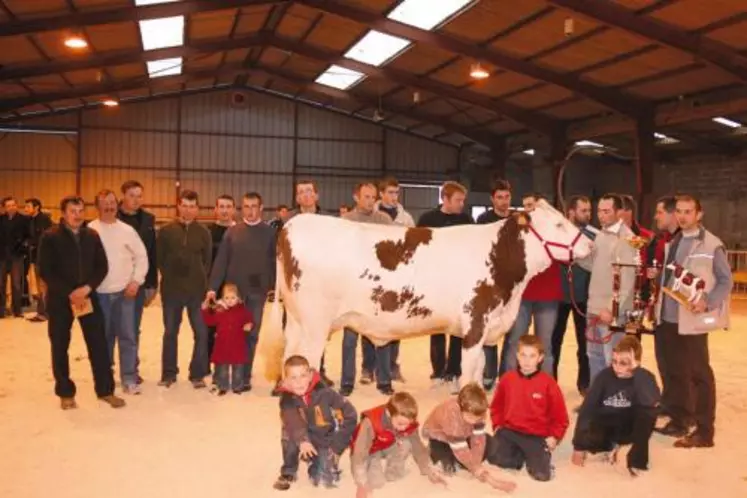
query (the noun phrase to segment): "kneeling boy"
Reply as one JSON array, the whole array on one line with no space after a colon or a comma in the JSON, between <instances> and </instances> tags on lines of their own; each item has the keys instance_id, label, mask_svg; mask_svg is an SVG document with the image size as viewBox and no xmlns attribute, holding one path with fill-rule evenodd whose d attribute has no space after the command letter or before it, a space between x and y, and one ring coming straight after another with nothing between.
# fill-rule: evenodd
<instances>
[{"instance_id":1,"label":"kneeling boy","mask_svg":"<svg viewBox=\"0 0 747 498\"><path fill-rule=\"evenodd\" d=\"M649 451L649 441L654 428L660 396L660 391L653 374L640 366L642 351L640 343L634 336L626 335L613 350L612 365L601 371L595 378L580 409L573 441L574 450L572 461L575 465L583 466L587 453L613 452L613 462L616 458L618 445L633 444L627 456L627 466L632 475L636 475L639 471L648 469Z\"/></svg>"},{"instance_id":2,"label":"kneeling boy","mask_svg":"<svg viewBox=\"0 0 747 498\"><path fill-rule=\"evenodd\" d=\"M422 474L427 476L433 483L445 483L442 477L430 467L428 453L419 436L417 419L418 411L417 402L411 394L404 392L398 392L393 395L387 403L363 412L360 424L356 427L351 444L351 454L352 474L357 486L356 498L366 498L371 490L382 487L386 481L393 481L404 477L406 460L411 453Z\"/></svg>"},{"instance_id":3,"label":"kneeling boy","mask_svg":"<svg viewBox=\"0 0 747 498\"><path fill-rule=\"evenodd\" d=\"M525 335L519 339L517 357L519 368L506 373L501 377L490 408L493 427L495 432L493 450L488 457L489 462L502 468L519 470L526 464L529 475L536 480L547 481L552 478L551 455L568 428L569 422L565 403L561 391L553 377L538 369L544 357L544 349L541 341L535 335Z\"/></svg>"},{"instance_id":4,"label":"kneeling boy","mask_svg":"<svg viewBox=\"0 0 747 498\"><path fill-rule=\"evenodd\" d=\"M481 481L488 482L491 486L506 491L512 491L515 487L515 483L497 478L483 463L486 457L486 445L488 441L485 430L485 419L488 409L488 403L486 395L482 388L475 383L470 383L463 387L455 398L451 398L436 406L424 423L422 433L429 441L430 455L433 463L440 464L446 474L454 474L458 465L464 468Z\"/></svg>"},{"instance_id":5,"label":"kneeling boy","mask_svg":"<svg viewBox=\"0 0 747 498\"><path fill-rule=\"evenodd\" d=\"M309 477L316 487L320 481L327 487L335 487L339 477L339 458L348 446L357 422L357 412L350 402L322 382L318 373L312 370L306 358L299 356L290 356L284 364L284 378L280 391L280 411L282 427L282 443L283 463L280 476L274 485L274 489L287 490L295 479L301 458L309 461Z\"/></svg>"}]
</instances>

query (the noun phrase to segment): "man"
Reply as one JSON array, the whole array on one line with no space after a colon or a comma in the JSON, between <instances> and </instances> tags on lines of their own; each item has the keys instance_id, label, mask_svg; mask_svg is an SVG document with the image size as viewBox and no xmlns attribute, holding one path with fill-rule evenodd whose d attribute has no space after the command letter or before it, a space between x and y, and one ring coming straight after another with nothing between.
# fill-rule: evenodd
<instances>
[{"instance_id":1,"label":"man","mask_svg":"<svg viewBox=\"0 0 747 498\"><path fill-rule=\"evenodd\" d=\"M262 199L259 193L250 192L243 195L241 208L242 222L231 227L227 230L215 261L210 277L210 284L206 297L210 300L216 299L218 291L225 282L230 282L236 285L246 308L254 315L253 327L246 337L247 362L243 369L244 385L242 391L251 391L251 379L255 354L261 328L263 312L268 293L275 286L276 252L276 239L275 230L262 221Z\"/></svg>"},{"instance_id":2,"label":"man","mask_svg":"<svg viewBox=\"0 0 747 498\"><path fill-rule=\"evenodd\" d=\"M53 225L51 218L48 214L41 211L42 207L41 201L36 198L30 198L25 200L25 212L29 219L28 255L30 260L29 278L30 286L30 294L36 299L37 305L37 310L35 315L28 320L32 322L43 322L47 320L46 303L46 290L44 282L40 278L37 264L38 250L41 234Z\"/></svg>"},{"instance_id":3,"label":"man","mask_svg":"<svg viewBox=\"0 0 747 498\"><path fill-rule=\"evenodd\" d=\"M391 384L392 379L391 356L391 343L377 348L373 344L365 335L362 340L363 358L361 376L361 384L369 384L373 380L374 372L378 390L385 395L390 395L394 393ZM355 187L353 195L356 205L352 211L343 215L345 219L358 222L390 225L394 223L387 214L374 208L377 196L377 187L371 182L362 182ZM344 396L349 396L353 391L356 371L355 367L356 355L359 334L351 329L345 327L342 345L342 371L340 393Z\"/></svg>"},{"instance_id":4,"label":"man","mask_svg":"<svg viewBox=\"0 0 747 498\"><path fill-rule=\"evenodd\" d=\"M53 372L55 380L55 393L61 400L62 410L78 408L75 401L76 387L70 376L68 349L70 344L73 319L77 318L82 330L94 379L94 386L97 397L114 408L124 407L124 400L114 395L115 386L105 338L102 311L94 290L99 287L109 270L105 251L100 238L96 231L83 226L84 204L82 198L73 196L62 199L60 207L63 217L60 225L49 229L41 236L38 263L41 278L46 282L49 314L48 333L51 343Z\"/></svg>"},{"instance_id":5,"label":"man","mask_svg":"<svg viewBox=\"0 0 747 498\"><path fill-rule=\"evenodd\" d=\"M545 271L534 276L528 283L523 294L516 320L504 339L499 370L499 376L508 371L516 368L517 362L517 349L520 338L528 333L530 324L534 322L534 333L542 342L545 353L541 369L552 376L554 367L554 360L552 346L552 337L557 319L559 305L562 298L561 275L559 263L553 261ZM525 212L531 213L542 196L536 192L523 195L522 202Z\"/></svg>"},{"instance_id":6,"label":"man","mask_svg":"<svg viewBox=\"0 0 747 498\"><path fill-rule=\"evenodd\" d=\"M117 219L118 201L113 191L106 189L97 193L96 206L100 216L87 225L98 233L104 248L108 264L108 273L96 289L96 295L103 314L106 339L110 361L114 364L114 353L115 341L118 345L121 382L123 393L137 395L141 392L137 379L136 363L137 353L137 345L135 327L135 299L148 271L148 257L145 247L136 231L129 225Z\"/></svg>"},{"instance_id":7,"label":"man","mask_svg":"<svg viewBox=\"0 0 747 498\"><path fill-rule=\"evenodd\" d=\"M655 223L658 232L653 241L649 244L647 257L648 265L647 277L651 280L660 276L660 270L663 266L666 246L680 231L676 215L676 198L672 196L665 196L656 201ZM661 327L657 327L654 336L655 355L662 386L662 392L660 414L669 416L670 386L670 380L666 364L665 345L665 331L661 331Z\"/></svg>"},{"instance_id":8,"label":"man","mask_svg":"<svg viewBox=\"0 0 747 498\"><path fill-rule=\"evenodd\" d=\"M558 370L563 341L567 326L568 318L572 313L577 345L577 359L578 365L576 387L583 397L589 388L589 361L587 355L586 332L586 316L590 273L577 265L571 267L573 288L571 288L566 277L568 270L568 265L561 265L563 297L558 309L558 315L552 338L553 355L554 359L553 371L554 377L558 379ZM567 212L567 218L583 232L589 239L594 240L599 230L590 225L592 213L591 202L587 196L575 196L570 199Z\"/></svg>"},{"instance_id":9,"label":"man","mask_svg":"<svg viewBox=\"0 0 747 498\"><path fill-rule=\"evenodd\" d=\"M620 325L624 324L625 313L633 307L635 269L630 267L621 268L619 300L619 311L616 317L612 316L613 303L613 262L632 265L635 255L635 249L626 241L635 235L623 222L620 216L622 201L618 195L606 194L599 199L597 207L597 215L602 229L596 236L593 249L589 257L576 261L581 267L591 272L587 305L587 355L589 360L590 376L590 384L596 375L610 364L613 349L622 338L625 333L612 331L608 328L616 319Z\"/></svg>"},{"instance_id":10,"label":"man","mask_svg":"<svg viewBox=\"0 0 747 498\"><path fill-rule=\"evenodd\" d=\"M507 218L510 214L510 209L512 196L510 182L499 178L495 183L491 191L491 199L493 208L482 213L477 219L476 224L487 224L497 222ZM492 389L498 376L498 345L493 346L483 346L486 361L483 376L483 386L487 391Z\"/></svg>"},{"instance_id":11,"label":"man","mask_svg":"<svg viewBox=\"0 0 747 498\"><path fill-rule=\"evenodd\" d=\"M277 206L276 211L276 217L268 223L276 230L277 234L290 217L290 212L288 206L282 204Z\"/></svg>"},{"instance_id":12,"label":"man","mask_svg":"<svg viewBox=\"0 0 747 498\"><path fill-rule=\"evenodd\" d=\"M469 224L473 223L472 217L464 211L464 205L466 200L467 188L455 181L446 181L441 188L441 204L438 208L425 212L420 218L417 225L421 227L430 227L434 228ZM435 334L430 336L430 356L432 368L431 380L435 386L448 381L451 385L451 393L458 393L459 389L458 381L461 374L461 359L462 339L457 336L450 336L449 343L448 358L446 348L446 334Z\"/></svg>"},{"instance_id":13,"label":"man","mask_svg":"<svg viewBox=\"0 0 747 498\"><path fill-rule=\"evenodd\" d=\"M380 200L374 205L374 209L382 212L388 215L395 224L407 227L414 227L415 223L412 217L399 202L400 188L399 182L394 177L387 177L379 183L379 190ZM400 340L390 342L391 359L392 379L399 382L404 382L405 380L401 372L401 368L398 362L400 347Z\"/></svg>"},{"instance_id":14,"label":"man","mask_svg":"<svg viewBox=\"0 0 747 498\"><path fill-rule=\"evenodd\" d=\"M211 263L214 264L216 258L224 236L228 228L235 225L235 215L236 211L234 198L228 194L223 194L216 199L214 211L215 217L215 221L209 224L207 227L211 235L212 243L212 254ZM215 341L216 327L208 327L208 357L211 359Z\"/></svg>"},{"instance_id":15,"label":"man","mask_svg":"<svg viewBox=\"0 0 747 498\"><path fill-rule=\"evenodd\" d=\"M675 262L706 282L704 295L689 306L682 305L663 292L659 297L657 319L658 326L657 334L662 333L666 368L668 372L670 396L668 408L671 416L670 421L659 433L680 438L673 445L679 448L700 448L713 446L716 398L714 374L709 362L708 339L709 332L729 327L729 296L732 286L732 275L723 242L702 226L703 211L699 200L689 194L676 197L676 217L681 231L667 245L661 285L671 288L674 281L674 272L665 266ZM693 419L695 423L695 431L689 435L687 427Z\"/></svg>"},{"instance_id":16,"label":"man","mask_svg":"<svg viewBox=\"0 0 747 498\"><path fill-rule=\"evenodd\" d=\"M22 317L22 309L24 270L24 258L26 254L28 241L30 237L29 228L29 218L18 212L17 201L11 196L2 201L5 212L0 218L0 319L5 317L7 279L10 277L11 283L11 314L16 317Z\"/></svg>"},{"instance_id":17,"label":"man","mask_svg":"<svg viewBox=\"0 0 747 498\"><path fill-rule=\"evenodd\" d=\"M123 196L118 213L118 219L133 227L141 238L148 254L148 272L144 283L140 288L135 301L135 326L137 346L139 352L139 341L143 310L145 306L149 306L154 300L158 283L158 273L155 224L155 216L142 208L143 202L143 186L138 181L130 180L123 183L120 189ZM138 384L144 382L139 373L139 353L136 362Z\"/></svg>"},{"instance_id":18,"label":"man","mask_svg":"<svg viewBox=\"0 0 747 498\"><path fill-rule=\"evenodd\" d=\"M650 240L653 238L653 232L641 226L637 219L637 207L635 199L631 195L625 194L617 194L621 197L623 207L620 212L620 216L624 224L632 230L634 234Z\"/></svg>"},{"instance_id":19,"label":"man","mask_svg":"<svg viewBox=\"0 0 747 498\"><path fill-rule=\"evenodd\" d=\"M179 195L178 212L179 218L161 228L156 242L158 267L161 273L161 290L164 326L162 353L162 372L160 386L169 387L176 382L178 373L178 336L185 307L195 340L189 370L189 379L196 390L206 387L204 377L208 374L209 360L207 353L207 329L201 317L201 304L207 290L207 284L212 254L212 241L210 232L195 220L199 211L197 192L190 190L182 190Z\"/></svg>"}]
</instances>

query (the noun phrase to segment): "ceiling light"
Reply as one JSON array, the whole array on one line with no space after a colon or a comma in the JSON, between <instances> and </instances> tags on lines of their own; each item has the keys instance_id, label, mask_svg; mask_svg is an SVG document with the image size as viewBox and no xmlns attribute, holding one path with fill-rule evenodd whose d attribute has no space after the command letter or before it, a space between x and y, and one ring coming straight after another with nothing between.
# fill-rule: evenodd
<instances>
[{"instance_id":1,"label":"ceiling light","mask_svg":"<svg viewBox=\"0 0 747 498\"><path fill-rule=\"evenodd\" d=\"M79 35L72 35L67 37L64 41L64 45L69 48L74 49L82 49L88 47L88 43L83 36Z\"/></svg>"},{"instance_id":2,"label":"ceiling light","mask_svg":"<svg viewBox=\"0 0 747 498\"><path fill-rule=\"evenodd\" d=\"M470 76L475 79L487 79L490 75L488 71L481 67L482 66L478 63L471 65L470 72Z\"/></svg>"},{"instance_id":3,"label":"ceiling light","mask_svg":"<svg viewBox=\"0 0 747 498\"><path fill-rule=\"evenodd\" d=\"M675 138L671 137L670 137L661 133L656 132L655 131L654 136L659 142L661 144L667 145L672 144L678 143L681 141Z\"/></svg>"},{"instance_id":4,"label":"ceiling light","mask_svg":"<svg viewBox=\"0 0 747 498\"><path fill-rule=\"evenodd\" d=\"M152 78L181 74L182 66L182 57L175 57L177 58L172 58L149 61L146 63L149 76Z\"/></svg>"},{"instance_id":5,"label":"ceiling light","mask_svg":"<svg viewBox=\"0 0 747 498\"><path fill-rule=\"evenodd\" d=\"M117 107L119 104L117 100L109 98L102 101L101 104L107 107Z\"/></svg>"},{"instance_id":6,"label":"ceiling light","mask_svg":"<svg viewBox=\"0 0 747 498\"><path fill-rule=\"evenodd\" d=\"M533 149L527 149L522 152L527 155L534 156L535 154L535 150Z\"/></svg>"},{"instance_id":7,"label":"ceiling light","mask_svg":"<svg viewBox=\"0 0 747 498\"><path fill-rule=\"evenodd\" d=\"M732 128L741 128L742 124L724 117L716 117L712 119L713 121L722 125Z\"/></svg>"},{"instance_id":8,"label":"ceiling light","mask_svg":"<svg viewBox=\"0 0 747 498\"><path fill-rule=\"evenodd\" d=\"M439 26L449 20L463 9L469 4L474 3L473 0L403 0L387 17L390 19L426 30L431 30Z\"/></svg>"},{"instance_id":9,"label":"ceiling light","mask_svg":"<svg viewBox=\"0 0 747 498\"><path fill-rule=\"evenodd\" d=\"M581 147L593 147L602 148L605 146L603 145L592 141L586 140L581 140L583 141L579 141L575 142L575 145Z\"/></svg>"},{"instance_id":10,"label":"ceiling light","mask_svg":"<svg viewBox=\"0 0 747 498\"><path fill-rule=\"evenodd\" d=\"M355 71L333 64L315 80L315 82L321 84L342 90L344 90L352 86L363 78L365 74Z\"/></svg>"},{"instance_id":11,"label":"ceiling light","mask_svg":"<svg viewBox=\"0 0 747 498\"><path fill-rule=\"evenodd\" d=\"M156 4L163 3L170 3L175 2L180 0L134 0L136 6L140 6Z\"/></svg>"}]
</instances>

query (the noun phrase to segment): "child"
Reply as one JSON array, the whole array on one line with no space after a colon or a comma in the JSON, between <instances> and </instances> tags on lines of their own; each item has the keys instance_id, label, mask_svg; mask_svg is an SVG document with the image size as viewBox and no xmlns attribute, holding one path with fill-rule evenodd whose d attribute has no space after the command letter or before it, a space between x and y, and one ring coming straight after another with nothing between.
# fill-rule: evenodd
<instances>
[{"instance_id":1,"label":"child","mask_svg":"<svg viewBox=\"0 0 747 498\"><path fill-rule=\"evenodd\" d=\"M483 465L486 455L487 438L485 432L484 421L488 408L487 396L481 387L472 382L461 389L456 398L451 398L435 407L423 425L423 436L429 439L430 456L433 463L440 463L447 476L455 473L457 464L465 468L482 482L488 482L491 486L506 491L512 491L515 487L515 483L498 479Z\"/></svg>"},{"instance_id":2,"label":"child","mask_svg":"<svg viewBox=\"0 0 747 498\"><path fill-rule=\"evenodd\" d=\"M491 405L491 418L495 434L492 454L488 456L489 462L501 468L520 470L526 464L529 475L537 481L549 481L552 477L551 454L565 434L569 424L567 412L562 393L553 377L538 369L544 358L544 348L542 342L534 335L525 335L519 339L517 355L518 369L507 372L501 377Z\"/></svg>"},{"instance_id":3,"label":"child","mask_svg":"<svg viewBox=\"0 0 747 498\"><path fill-rule=\"evenodd\" d=\"M308 472L313 485L317 487L320 481L328 488L336 487L339 476L338 463L341 455L349 445L357 422L357 411L344 397L321 382L319 374L311 369L306 358L299 356L291 356L284 363L284 379L280 388L280 411L282 427L282 441L283 464L281 468L281 474L273 486L278 490L288 490L296 478L300 458L310 461Z\"/></svg>"},{"instance_id":4,"label":"child","mask_svg":"<svg viewBox=\"0 0 747 498\"><path fill-rule=\"evenodd\" d=\"M216 339L211 359L215 366L214 380L217 387L219 396L225 395L230 385L234 393L241 394L243 387L243 366L247 357L245 336L252 328L254 319L251 312L245 308L238 296L238 290L236 285L228 283L223 286L222 299L212 305L207 299L202 305L202 314L205 325L217 328Z\"/></svg>"},{"instance_id":5,"label":"child","mask_svg":"<svg viewBox=\"0 0 747 498\"><path fill-rule=\"evenodd\" d=\"M574 451L572 461L575 465L583 466L587 452L612 452L612 462L616 460L618 444L633 444L627 456L627 468L634 477L642 470L648 470L649 442L656 421L660 392L653 374L640 366L642 351L639 341L634 336L626 335L613 350L612 359L612 366L601 371L593 381L589 391L581 406L573 440Z\"/></svg>"},{"instance_id":6,"label":"child","mask_svg":"<svg viewBox=\"0 0 747 498\"><path fill-rule=\"evenodd\" d=\"M393 395L385 405L381 405L361 413L362 420L354 431L351 446L351 460L353 477L357 486L356 498L366 498L372 489L380 488L388 481L393 481L402 478L405 474L405 465L407 458L411 453L422 474L427 476L434 483L445 483L442 477L430 467L428 453L419 436L417 419L418 411L417 402L411 394L399 391ZM384 461L386 468L382 468Z\"/></svg>"}]
</instances>

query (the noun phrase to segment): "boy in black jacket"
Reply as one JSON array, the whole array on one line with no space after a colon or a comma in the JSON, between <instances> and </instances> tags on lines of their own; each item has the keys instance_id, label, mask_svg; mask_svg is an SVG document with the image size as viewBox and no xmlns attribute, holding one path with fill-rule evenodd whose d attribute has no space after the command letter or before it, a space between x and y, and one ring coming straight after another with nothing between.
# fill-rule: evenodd
<instances>
[{"instance_id":1,"label":"boy in black jacket","mask_svg":"<svg viewBox=\"0 0 747 498\"><path fill-rule=\"evenodd\" d=\"M327 488L335 487L339 477L339 458L351 442L352 435L357 423L357 411L344 397L321 382L319 374L311 369L306 358L299 356L290 356L284 364L284 378L280 391L280 413L282 425L282 441L283 463L280 476L274 484L274 488L280 490L288 490L292 482L295 481L300 459L309 461L309 476L314 486L318 486L321 480Z\"/></svg>"},{"instance_id":2,"label":"boy in black jacket","mask_svg":"<svg viewBox=\"0 0 747 498\"><path fill-rule=\"evenodd\" d=\"M62 220L60 225L50 228L42 235L39 250L39 271L41 277L48 287L48 307L49 311L48 330L52 352L52 363L55 382L55 394L61 398L61 409L77 408L75 401L76 387L70 376L68 350L71 338L71 329L74 319L73 308L79 310L77 317L82 329L93 373L95 390L98 397L115 408L123 407L126 402L114 395L114 380L104 330L103 315L95 295L95 290L108 274L108 263L104 248L97 232L83 225L84 202L80 197L66 197L61 201Z\"/></svg>"},{"instance_id":3,"label":"boy in black jacket","mask_svg":"<svg viewBox=\"0 0 747 498\"><path fill-rule=\"evenodd\" d=\"M572 461L575 465L583 466L587 452L612 452L612 461L615 462L619 445L633 444L627 456L627 468L634 477L639 471L648 469L649 451L649 441L655 425L660 397L660 391L653 374L640 366L642 351L638 338L627 334L613 350L612 365L603 370L595 377L580 409L573 441L574 451Z\"/></svg>"}]
</instances>

